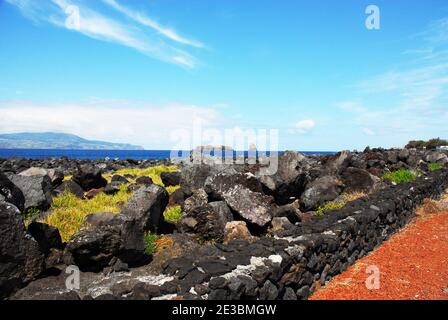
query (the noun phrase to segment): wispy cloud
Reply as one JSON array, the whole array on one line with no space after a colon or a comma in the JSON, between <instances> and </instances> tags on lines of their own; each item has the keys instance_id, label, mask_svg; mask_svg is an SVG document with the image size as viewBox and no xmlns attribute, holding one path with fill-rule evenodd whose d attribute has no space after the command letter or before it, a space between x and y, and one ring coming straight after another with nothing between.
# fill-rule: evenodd
<instances>
[{"instance_id":1,"label":"wispy cloud","mask_svg":"<svg viewBox=\"0 0 448 320\"><path fill-rule=\"evenodd\" d=\"M163 26L154 20L145 15L141 13L128 8L120 4L114 0L103 0L103 2L118 11L144 26L148 27L156 31L162 35L176 42L187 45L200 48L204 47L204 44L200 42L195 40L189 39L180 35L174 30Z\"/></svg>"},{"instance_id":2,"label":"wispy cloud","mask_svg":"<svg viewBox=\"0 0 448 320\"><path fill-rule=\"evenodd\" d=\"M37 23L49 23L58 27L77 32L94 39L116 43L136 50L145 55L190 69L194 68L198 65L198 61L193 55L182 49L173 46L165 42L163 38L168 38L175 41L178 44L185 44L194 45L199 48L202 44L199 42L194 42L180 36L172 30L163 27L147 17L132 11L120 5L115 1L104 0L104 2L110 5L116 5L120 12L127 16L136 18L130 24L129 19L112 18L100 12L100 8L94 8L91 1L75 0L43 0L39 1L27 0L6 0L6 2L17 7L25 17ZM67 24L67 20L72 11L73 6L76 6L79 16L79 23L73 28ZM141 28L142 22L154 22L152 29L159 29L157 34L150 34ZM143 21L137 21L138 18Z\"/></svg>"},{"instance_id":3,"label":"wispy cloud","mask_svg":"<svg viewBox=\"0 0 448 320\"><path fill-rule=\"evenodd\" d=\"M353 114L356 123L366 135L388 135L399 134L415 137L437 130L441 133L448 133L446 125L448 118L447 104L448 100L448 53L445 49L448 44L448 17L430 24L426 30L415 36L421 46L404 52L417 58L402 62L400 68L390 70L359 82L355 87L357 97L353 99L335 104L340 108ZM360 95L365 104L358 103Z\"/></svg>"},{"instance_id":4,"label":"wispy cloud","mask_svg":"<svg viewBox=\"0 0 448 320\"><path fill-rule=\"evenodd\" d=\"M448 42L448 17L444 17L444 18L434 21L429 25L427 29L417 36L420 36L429 43L435 45L446 45Z\"/></svg>"},{"instance_id":5,"label":"wispy cloud","mask_svg":"<svg viewBox=\"0 0 448 320\"><path fill-rule=\"evenodd\" d=\"M305 119L299 121L295 124L293 129L289 132L294 133L304 134L309 132L316 126L316 122L312 119Z\"/></svg>"}]
</instances>

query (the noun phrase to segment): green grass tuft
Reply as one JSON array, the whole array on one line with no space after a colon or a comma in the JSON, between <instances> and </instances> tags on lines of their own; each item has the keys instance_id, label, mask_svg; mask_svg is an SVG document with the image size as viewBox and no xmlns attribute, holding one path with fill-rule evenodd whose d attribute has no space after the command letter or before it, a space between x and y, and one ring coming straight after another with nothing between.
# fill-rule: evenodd
<instances>
[{"instance_id":1,"label":"green grass tuft","mask_svg":"<svg viewBox=\"0 0 448 320\"><path fill-rule=\"evenodd\" d=\"M402 183L411 182L415 180L418 176L419 175L415 173L408 170L402 169L387 173L382 178L398 184Z\"/></svg>"},{"instance_id":2,"label":"green grass tuft","mask_svg":"<svg viewBox=\"0 0 448 320\"><path fill-rule=\"evenodd\" d=\"M366 196L366 193L362 192L353 192L351 193L344 193L343 195L343 199L341 200L335 200L328 202L322 206L317 209L315 215L317 216L321 216L328 212L335 210L337 210L343 208L346 204L350 202Z\"/></svg>"},{"instance_id":3,"label":"green grass tuft","mask_svg":"<svg viewBox=\"0 0 448 320\"><path fill-rule=\"evenodd\" d=\"M33 217L37 216L42 213L41 212L39 209L35 208L29 208L24 214L24 222L26 226L30 223L31 223Z\"/></svg>"},{"instance_id":4,"label":"green grass tuft","mask_svg":"<svg viewBox=\"0 0 448 320\"><path fill-rule=\"evenodd\" d=\"M164 185L160 177L161 173L166 172L173 172L178 171L177 166L164 166L159 166L142 169L140 168L126 168L119 170L115 172L104 175L104 176L109 182L113 175L119 175L123 176L129 174L135 176L134 180L128 179L131 182L135 182L135 178L136 179L140 177L147 176L151 177L154 183L163 187Z\"/></svg>"},{"instance_id":5,"label":"green grass tuft","mask_svg":"<svg viewBox=\"0 0 448 320\"><path fill-rule=\"evenodd\" d=\"M321 216L325 214L326 212L335 210L343 208L346 204L346 201L342 200L337 200L339 201L331 201L325 204L317 209L316 214L317 216Z\"/></svg>"},{"instance_id":6,"label":"green grass tuft","mask_svg":"<svg viewBox=\"0 0 448 320\"><path fill-rule=\"evenodd\" d=\"M165 210L164 215L166 221L174 223L178 222L182 217L182 211L181 206L172 206L174 207L170 207Z\"/></svg>"},{"instance_id":7,"label":"green grass tuft","mask_svg":"<svg viewBox=\"0 0 448 320\"><path fill-rule=\"evenodd\" d=\"M118 214L125 203L132 197L132 193L127 193L127 185L121 185L119 191L114 195L108 195L101 193L92 199L84 200L78 198L74 195L68 192L53 198L53 202L51 208L52 212L48 217L42 220L42 222L53 226L59 229L63 241L68 241L70 237L79 231L83 225L87 215L100 212L109 212Z\"/></svg>"},{"instance_id":8,"label":"green grass tuft","mask_svg":"<svg viewBox=\"0 0 448 320\"><path fill-rule=\"evenodd\" d=\"M149 255L153 254L156 251L157 247L157 240L161 239L160 238L160 236L156 234L149 232L145 235L144 241L145 240L146 247L145 248L145 253Z\"/></svg>"},{"instance_id":9,"label":"green grass tuft","mask_svg":"<svg viewBox=\"0 0 448 320\"><path fill-rule=\"evenodd\" d=\"M432 171L440 170L440 169L444 168L444 165L439 163L429 163L428 166L429 170Z\"/></svg>"}]
</instances>

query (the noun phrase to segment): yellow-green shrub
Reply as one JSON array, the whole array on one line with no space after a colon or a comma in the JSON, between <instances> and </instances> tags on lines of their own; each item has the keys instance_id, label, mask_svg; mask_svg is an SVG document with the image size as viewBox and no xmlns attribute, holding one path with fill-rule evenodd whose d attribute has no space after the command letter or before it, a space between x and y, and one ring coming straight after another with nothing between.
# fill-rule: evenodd
<instances>
[{"instance_id":1,"label":"yellow-green shrub","mask_svg":"<svg viewBox=\"0 0 448 320\"><path fill-rule=\"evenodd\" d=\"M164 213L164 217L166 221L175 223L179 221L181 219L182 215L182 211L181 206L174 206L166 209Z\"/></svg>"},{"instance_id":2,"label":"yellow-green shrub","mask_svg":"<svg viewBox=\"0 0 448 320\"><path fill-rule=\"evenodd\" d=\"M101 193L92 199L88 200L81 200L69 192L53 198L50 215L41 221L59 229L63 241L67 241L76 233L80 231L85 221L86 216L93 213L104 212L119 213L123 205L132 197L133 193L128 193L127 188L129 184L122 184L119 191L114 195L108 195ZM154 183L163 187L164 186L160 176L162 172L172 172L178 170L176 166L157 166L148 168L125 168L112 173L105 174L104 177L110 182L113 175L119 175L123 176L127 174L135 176L135 179L127 179L133 184L137 178L145 176L151 177ZM175 219L180 219L180 208L174 207L167 211L168 221L175 222ZM179 188L179 186L173 186L165 188L170 194Z\"/></svg>"},{"instance_id":3,"label":"yellow-green shrub","mask_svg":"<svg viewBox=\"0 0 448 320\"><path fill-rule=\"evenodd\" d=\"M92 199L84 200L78 198L69 192L53 198L50 215L46 218L42 220L42 222L53 226L59 229L63 241L67 241L73 235L79 231L84 223L86 216L93 213L104 212L119 213L122 207L130 198L133 194L127 192L127 185L121 185L119 192L114 195L108 195L101 193Z\"/></svg>"},{"instance_id":4,"label":"yellow-green shrub","mask_svg":"<svg viewBox=\"0 0 448 320\"><path fill-rule=\"evenodd\" d=\"M154 166L156 167L143 168L145 169L139 168L125 168L109 174L103 176L109 181L113 175L119 175L123 176L127 174L135 176L134 179L127 179L134 183L136 179L140 177L147 176L151 177L154 183L159 185L164 186L160 176L164 172L173 172L178 170L177 166Z\"/></svg>"},{"instance_id":5,"label":"yellow-green shrub","mask_svg":"<svg viewBox=\"0 0 448 320\"><path fill-rule=\"evenodd\" d=\"M322 206L317 209L316 214L318 216L324 215L326 213L330 211L337 210L343 208L346 204L350 202L366 196L367 195L363 192L350 192L352 193L347 193L343 194L343 199L339 200L335 200L328 202Z\"/></svg>"}]
</instances>

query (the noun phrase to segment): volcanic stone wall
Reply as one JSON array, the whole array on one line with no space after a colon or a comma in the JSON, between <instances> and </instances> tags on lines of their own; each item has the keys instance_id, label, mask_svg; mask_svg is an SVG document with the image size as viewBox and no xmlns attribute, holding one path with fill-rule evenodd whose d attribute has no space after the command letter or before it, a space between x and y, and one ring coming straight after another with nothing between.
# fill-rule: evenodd
<instances>
[{"instance_id":1,"label":"volcanic stone wall","mask_svg":"<svg viewBox=\"0 0 448 320\"><path fill-rule=\"evenodd\" d=\"M448 186L448 170L440 170L418 179L414 182L388 187L366 198L357 200L338 210L321 217L314 217L286 231L279 232L272 237L263 237L252 243L241 240L233 241L226 245L220 244L206 246L188 255L168 261L164 266L165 273L171 276L173 280L164 284L160 289L159 294L168 294L179 295L187 299L307 299L313 291L336 275L344 271L358 259L363 257L407 224L415 214L415 209L427 198L438 198Z\"/></svg>"}]
</instances>

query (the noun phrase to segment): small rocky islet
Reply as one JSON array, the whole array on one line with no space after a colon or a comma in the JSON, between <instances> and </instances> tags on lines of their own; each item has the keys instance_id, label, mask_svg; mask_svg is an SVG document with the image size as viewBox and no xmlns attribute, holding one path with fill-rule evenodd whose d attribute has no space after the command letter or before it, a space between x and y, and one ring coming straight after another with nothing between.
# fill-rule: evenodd
<instances>
[{"instance_id":1,"label":"small rocky islet","mask_svg":"<svg viewBox=\"0 0 448 320\"><path fill-rule=\"evenodd\" d=\"M139 160L73 160L66 158L52 158L37 160L18 158L0 159L0 299L135 299L139 300L158 299L263 299L305 299L318 288L376 247L411 220L415 208L425 199L439 196L448 186L448 157L446 151L403 149L367 149L362 152L341 152L331 155L307 155L288 151L279 155L278 168L272 176L264 174L270 160L261 157L253 163L243 159L232 164L221 164L216 157L202 156L201 161ZM74 290L66 287L67 269L70 265L80 269L80 286Z\"/></svg>"}]
</instances>

